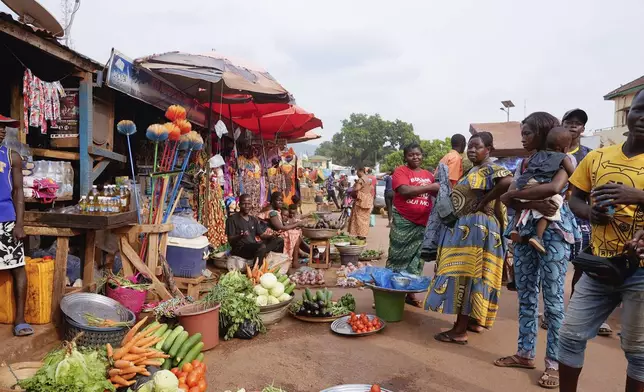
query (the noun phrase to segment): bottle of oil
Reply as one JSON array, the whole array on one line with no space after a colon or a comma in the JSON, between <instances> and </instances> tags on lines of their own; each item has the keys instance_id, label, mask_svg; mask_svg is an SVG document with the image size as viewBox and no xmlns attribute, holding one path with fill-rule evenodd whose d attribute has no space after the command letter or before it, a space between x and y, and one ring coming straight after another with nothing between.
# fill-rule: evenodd
<instances>
[{"instance_id":1,"label":"bottle of oil","mask_svg":"<svg viewBox=\"0 0 644 392\"><path fill-rule=\"evenodd\" d=\"M120 212L129 212L130 208L130 192L127 186L125 185L124 185L120 187Z\"/></svg>"},{"instance_id":2,"label":"bottle of oil","mask_svg":"<svg viewBox=\"0 0 644 392\"><path fill-rule=\"evenodd\" d=\"M87 214L88 212L88 207L87 198L86 196L82 196L79 202L80 213L83 214Z\"/></svg>"}]
</instances>

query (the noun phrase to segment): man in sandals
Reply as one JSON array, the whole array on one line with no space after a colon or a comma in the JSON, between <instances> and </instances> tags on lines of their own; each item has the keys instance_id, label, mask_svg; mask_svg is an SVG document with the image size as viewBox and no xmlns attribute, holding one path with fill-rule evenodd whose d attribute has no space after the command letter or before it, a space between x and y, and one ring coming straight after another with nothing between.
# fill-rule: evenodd
<instances>
[{"instance_id":1,"label":"man in sandals","mask_svg":"<svg viewBox=\"0 0 644 392\"><path fill-rule=\"evenodd\" d=\"M22 240L26 237L23 226L24 210L24 200L21 156L16 152L11 150L2 144L6 135L6 127L16 128L20 125L17 121L0 115L0 155L0 270L9 270L13 276L14 295L16 307L16 312L13 332L15 336L27 336L33 334L33 328L25 322L24 315L26 296L27 282L25 268L24 250Z\"/></svg>"},{"instance_id":2,"label":"man in sandals","mask_svg":"<svg viewBox=\"0 0 644 392\"><path fill-rule=\"evenodd\" d=\"M607 258L620 255L633 246L641 252L644 224L644 137L644 91L638 94L633 101L627 117L628 135L625 143L596 150L589 153L580 164L570 179L573 188L569 206L577 216L591 222L591 242L593 255ZM621 345L628 362L626 392L644 392L644 296L644 263L640 263L640 267L620 284L610 285L583 274L578 282L565 314L564 323L560 330L559 353L560 392L575 392L583 365L587 341L596 336L601 325L619 304L623 303L622 318Z\"/></svg>"}]
</instances>

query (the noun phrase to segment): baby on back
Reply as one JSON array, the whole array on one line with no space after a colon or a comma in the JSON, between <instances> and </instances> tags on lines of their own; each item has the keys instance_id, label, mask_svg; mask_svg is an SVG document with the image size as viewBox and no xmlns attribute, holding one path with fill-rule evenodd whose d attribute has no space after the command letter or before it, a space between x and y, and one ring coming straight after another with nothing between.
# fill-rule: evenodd
<instances>
[{"instance_id":1,"label":"baby on back","mask_svg":"<svg viewBox=\"0 0 644 392\"><path fill-rule=\"evenodd\" d=\"M521 195L526 195L525 191L538 185L550 183L559 173L564 172L567 177L571 176L575 168L575 164L572 157L568 153L572 138L570 131L562 127L555 127L548 134L546 141L546 150L538 151L528 159L526 170L516 180L516 191L510 191L508 197L521 200ZM551 201L557 205L558 209L556 214L550 217L546 217L537 210L524 210L512 224L512 240L517 242L522 240L519 235L519 230L526 225L536 225L536 235L527 240L537 250L542 253L546 252L543 242L543 234L551 222L561 221L560 209L564 201L564 194L556 194L545 199Z\"/></svg>"}]
</instances>

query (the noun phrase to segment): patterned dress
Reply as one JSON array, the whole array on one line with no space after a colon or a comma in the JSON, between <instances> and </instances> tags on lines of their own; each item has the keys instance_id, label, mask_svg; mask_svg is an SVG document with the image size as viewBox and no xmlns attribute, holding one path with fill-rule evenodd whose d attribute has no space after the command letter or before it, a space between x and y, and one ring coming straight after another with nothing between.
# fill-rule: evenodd
<instances>
[{"instance_id":1,"label":"patterned dress","mask_svg":"<svg viewBox=\"0 0 644 392\"><path fill-rule=\"evenodd\" d=\"M458 220L453 227L443 226L439 234L437 262L437 272L430 285L424 306L426 310L430 309L442 313L467 315L480 325L487 328L492 326L496 317L501 287L504 257L506 245L503 236L503 228L507 223L506 210L502 207L503 222L499 221L494 213L494 201L488 204L482 212L473 212L485 194L494 188L496 180L512 175L508 170L495 164L489 164L472 168L467 175L455 185L451 197Z\"/></svg>"},{"instance_id":2,"label":"patterned dress","mask_svg":"<svg viewBox=\"0 0 644 392\"><path fill-rule=\"evenodd\" d=\"M371 192L371 188L365 181L363 177L358 180L359 189L357 192L357 197L353 207L349 221L348 231L350 235L358 237L367 237L369 230L370 215L373 208L373 201L374 199Z\"/></svg>"}]
</instances>

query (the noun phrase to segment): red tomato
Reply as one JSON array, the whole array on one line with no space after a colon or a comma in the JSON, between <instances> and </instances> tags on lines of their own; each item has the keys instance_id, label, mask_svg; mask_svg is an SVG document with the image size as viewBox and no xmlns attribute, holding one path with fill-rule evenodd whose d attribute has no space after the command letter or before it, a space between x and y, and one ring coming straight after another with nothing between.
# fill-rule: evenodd
<instances>
[{"instance_id":1,"label":"red tomato","mask_svg":"<svg viewBox=\"0 0 644 392\"><path fill-rule=\"evenodd\" d=\"M205 380L203 379L201 379L198 385L200 392L205 392L207 389L207 384Z\"/></svg>"},{"instance_id":2,"label":"red tomato","mask_svg":"<svg viewBox=\"0 0 644 392\"><path fill-rule=\"evenodd\" d=\"M200 375L198 371L194 371L190 373L186 379L186 384L190 387L192 387L197 386L200 378Z\"/></svg>"},{"instance_id":3,"label":"red tomato","mask_svg":"<svg viewBox=\"0 0 644 392\"><path fill-rule=\"evenodd\" d=\"M201 363L199 360L195 359L196 360L193 360L191 364L192 364L193 368L197 368Z\"/></svg>"},{"instance_id":4,"label":"red tomato","mask_svg":"<svg viewBox=\"0 0 644 392\"><path fill-rule=\"evenodd\" d=\"M191 388L187 391L190 392L200 392L200 388L197 386Z\"/></svg>"},{"instance_id":5,"label":"red tomato","mask_svg":"<svg viewBox=\"0 0 644 392\"><path fill-rule=\"evenodd\" d=\"M189 387L185 384L181 384L181 382L178 387L178 388L183 390L185 391L189 391Z\"/></svg>"},{"instance_id":6,"label":"red tomato","mask_svg":"<svg viewBox=\"0 0 644 392\"><path fill-rule=\"evenodd\" d=\"M381 392L381 387L380 389L379 385L372 385L372 388L371 386L370 392Z\"/></svg>"},{"instance_id":7,"label":"red tomato","mask_svg":"<svg viewBox=\"0 0 644 392\"><path fill-rule=\"evenodd\" d=\"M183 376L183 378L187 377L188 372L180 371L176 374L177 378L182 378Z\"/></svg>"},{"instance_id":8,"label":"red tomato","mask_svg":"<svg viewBox=\"0 0 644 392\"><path fill-rule=\"evenodd\" d=\"M171 368L171 372L176 376L177 375L179 371L178 368L174 368L172 370Z\"/></svg>"},{"instance_id":9,"label":"red tomato","mask_svg":"<svg viewBox=\"0 0 644 392\"><path fill-rule=\"evenodd\" d=\"M186 377L184 376L182 377L180 377L178 378L179 384L186 384Z\"/></svg>"},{"instance_id":10,"label":"red tomato","mask_svg":"<svg viewBox=\"0 0 644 392\"><path fill-rule=\"evenodd\" d=\"M193 368L194 369L192 364L191 363L187 363L183 365L182 370L183 372L188 373L192 372Z\"/></svg>"}]
</instances>

